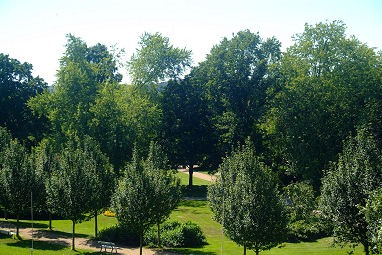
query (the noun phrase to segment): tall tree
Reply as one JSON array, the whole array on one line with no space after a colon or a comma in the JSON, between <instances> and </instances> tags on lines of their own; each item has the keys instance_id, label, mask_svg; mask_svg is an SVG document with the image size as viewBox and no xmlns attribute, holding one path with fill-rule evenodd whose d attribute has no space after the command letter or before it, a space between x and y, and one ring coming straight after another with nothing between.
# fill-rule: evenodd
<instances>
[{"instance_id":1,"label":"tall tree","mask_svg":"<svg viewBox=\"0 0 382 255\"><path fill-rule=\"evenodd\" d=\"M139 47L133 55L128 63L130 75L132 76L134 84L145 87L147 89L151 89L150 86L162 82L164 82L170 79L176 79L180 77L191 64L191 51L184 49L177 48L170 44L169 38L159 33L152 34L145 32L140 38Z\"/></svg>"},{"instance_id":2,"label":"tall tree","mask_svg":"<svg viewBox=\"0 0 382 255\"><path fill-rule=\"evenodd\" d=\"M33 77L32 72L32 65L28 63L22 63L16 59L12 59L7 55L0 53L0 126L6 127L11 132L12 136L19 139L29 146L37 144L38 141L42 139L43 134L47 131L48 126L45 118L34 117L31 111L27 106L27 101L31 98L42 93L47 88L47 84L39 77Z\"/></svg>"},{"instance_id":3,"label":"tall tree","mask_svg":"<svg viewBox=\"0 0 382 255\"><path fill-rule=\"evenodd\" d=\"M221 223L227 236L240 245L244 246L244 255L246 255L246 248L253 249L257 255L262 250L270 249L282 241L282 234L285 230L286 226L286 219L284 213L284 206L278 193L276 180L270 169L260 161L258 157L254 155L254 147L248 140L245 145L236 150L229 156L225 158L219 168L220 176L215 183L208 187L208 197L215 219Z\"/></svg>"},{"instance_id":4,"label":"tall tree","mask_svg":"<svg viewBox=\"0 0 382 255\"><path fill-rule=\"evenodd\" d=\"M23 145L21 145L17 139L12 139L3 151L3 158L0 171L0 180L3 192L2 196L3 200L3 205L7 211L13 213L16 217L17 222L16 227L16 235L19 236L19 219L24 210L30 207L31 193L33 193L38 202L40 199L39 195L44 191L42 177L35 169L33 163L32 158Z\"/></svg>"},{"instance_id":5,"label":"tall tree","mask_svg":"<svg viewBox=\"0 0 382 255\"><path fill-rule=\"evenodd\" d=\"M225 38L218 45L214 46L204 62L203 62L191 72L192 82L198 84L205 90L205 97L208 101L208 106L214 130L213 134L218 142L215 147L218 152L216 161L218 161L239 142L242 144L249 135L255 144L260 150L261 140L256 127L259 118L262 114L266 96L266 91L269 85L268 80L268 67L280 58L280 42L274 38L263 40L260 35L247 30L236 33L231 39Z\"/></svg>"},{"instance_id":6,"label":"tall tree","mask_svg":"<svg viewBox=\"0 0 382 255\"><path fill-rule=\"evenodd\" d=\"M295 44L289 48L282 57L279 65L274 69L276 73L273 86L268 90L269 102L262 126L265 133L265 143L273 155L271 160L278 163L279 169L285 174L297 179L310 181L318 191L323 169L327 168L330 161L335 161L342 148L342 141L350 133L354 133L358 125L372 123L374 130L380 130L378 118L371 117L380 109L382 90L380 72L381 62L375 51L353 37L346 37L346 25L338 20L330 23L319 23L313 26L306 24L304 32L294 37Z\"/></svg>"},{"instance_id":7,"label":"tall tree","mask_svg":"<svg viewBox=\"0 0 382 255\"><path fill-rule=\"evenodd\" d=\"M359 129L356 137L349 137L345 142L343 150L340 155L337 163L332 165L322 181L322 211L329 221L331 221L334 227L334 234L336 239L341 242L349 242L355 244L362 243L366 255L370 254L371 248L371 242L368 231L368 223L365 216L365 212L361 209L365 206L370 193L379 188L382 180L382 161L381 152L377 147L374 139L367 130Z\"/></svg>"},{"instance_id":8,"label":"tall tree","mask_svg":"<svg viewBox=\"0 0 382 255\"><path fill-rule=\"evenodd\" d=\"M140 254L142 255L143 237L145 231L151 226L162 222L176 205L179 198L179 181L170 173L162 168L166 166L163 154L157 145L151 144L150 151L148 158L144 161L138 158L137 150L134 151L133 160L126 166L124 176L119 180L118 185L113 197L113 205L119 224L123 225L139 234L140 240Z\"/></svg>"},{"instance_id":9,"label":"tall tree","mask_svg":"<svg viewBox=\"0 0 382 255\"><path fill-rule=\"evenodd\" d=\"M82 149L80 145L76 145L73 141L70 141L60 154L58 160L58 166L57 170L53 172L46 188L47 192L47 204L51 211L72 221L72 250L75 250L75 225L83 220L88 219L88 214L93 210L93 205L98 197L95 196L97 189L99 189L99 182L97 172L97 162L88 151Z\"/></svg>"},{"instance_id":10,"label":"tall tree","mask_svg":"<svg viewBox=\"0 0 382 255\"><path fill-rule=\"evenodd\" d=\"M164 89L162 99L163 122L162 126L163 130L163 143L169 156L172 165L189 165L189 186L192 187L193 173L193 165L209 166L209 162L214 149L215 142L211 134L213 130L211 126L210 121L207 101L203 99L203 89L196 84L193 84L191 78L187 77L181 81L171 81Z\"/></svg>"},{"instance_id":11,"label":"tall tree","mask_svg":"<svg viewBox=\"0 0 382 255\"><path fill-rule=\"evenodd\" d=\"M100 44L90 47L81 39L70 34L67 37L66 51L60 61L60 67L57 73L57 80L50 91L47 91L41 95L30 100L29 105L33 110L39 114L47 117L52 125L53 130L58 139L67 140L66 136L69 137L73 135L81 137L91 134L90 127L90 123L93 117L89 109L94 102L101 85L106 82L118 82L123 78L117 71L117 63L114 55L110 53L106 46Z\"/></svg>"}]
</instances>

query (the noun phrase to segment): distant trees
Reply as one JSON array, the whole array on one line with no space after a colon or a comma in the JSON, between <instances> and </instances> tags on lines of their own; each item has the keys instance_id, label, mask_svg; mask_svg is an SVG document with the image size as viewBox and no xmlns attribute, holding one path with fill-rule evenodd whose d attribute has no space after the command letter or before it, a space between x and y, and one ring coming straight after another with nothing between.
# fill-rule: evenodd
<instances>
[{"instance_id":1,"label":"distant trees","mask_svg":"<svg viewBox=\"0 0 382 255\"><path fill-rule=\"evenodd\" d=\"M23 142L29 147L38 143L43 137L48 130L48 123L46 119L33 116L31 111L26 105L28 100L33 97L42 93L47 88L47 84L39 77L33 77L32 72L32 65L28 63L22 63L16 59L12 59L6 54L0 53L0 126L7 128L14 138L16 138Z\"/></svg>"},{"instance_id":2,"label":"distant trees","mask_svg":"<svg viewBox=\"0 0 382 255\"><path fill-rule=\"evenodd\" d=\"M283 240L282 236L286 226L286 220L284 206L278 193L277 184L275 177L270 170L254 153L254 147L248 140L245 145L232 152L232 154L224 159L219 169L221 174L216 183L209 186L208 193L208 199L216 220L221 223L227 236L234 241L244 247L244 255L246 254L246 249L253 249L257 255L262 250L266 250L275 246Z\"/></svg>"},{"instance_id":3,"label":"distant trees","mask_svg":"<svg viewBox=\"0 0 382 255\"><path fill-rule=\"evenodd\" d=\"M366 218L364 208L371 194L380 187L382 179L382 162L381 151L377 148L375 140L370 133L363 129L359 129L357 135L353 137L348 137L345 142L343 150L339 156L338 162L333 164L322 180L322 210L327 219L332 222L334 229L334 236L341 242L349 242L355 244L361 243L364 247L365 254L368 255L372 250L372 242L370 236L376 233L370 232L370 227ZM374 204L371 201L369 205Z\"/></svg>"}]
</instances>

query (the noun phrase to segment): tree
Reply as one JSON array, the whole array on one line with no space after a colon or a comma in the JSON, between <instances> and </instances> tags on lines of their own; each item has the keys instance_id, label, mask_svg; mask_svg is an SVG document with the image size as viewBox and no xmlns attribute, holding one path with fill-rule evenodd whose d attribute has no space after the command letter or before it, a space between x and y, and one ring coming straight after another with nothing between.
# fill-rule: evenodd
<instances>
[{"instance_id":1,"label":"tree","mask_svg":"<svg viewBox=\"0 0 382 255\"><path fill-rule=\"evenodd\" d=\"M380 130L380 122L374 113L379 112L382 92L380 72L381 62L374 49L370 48L353 37L347 37L345 23L338 21L327 23L319 23L313 26L306 24L304 32L294 37L295 44L288 49L274 69L274 83L268 90L268 102L267 111L263 118L261 127L265 134L265 144L272 156L270 161L276 162L278 170L289 179L305 180L312 183L316 191L319 189L323 169L327 169L330 161L335 161L342 148L342 141L360 125L372 123L373 130Z\"/></svg>"},{"instance_id":2,"label":"tree","mask_svg":"<svg viewBox=\"0 0 382 255\"><path fill-rule=\"evenodd\" d=\"M176 79L180 77L191 64L191 51L177 48L170 44L169 38L165 37L159 33L152 34L145 32L140 38L139 47L128 62L129 72L133 79L133 84L143 87L150 92L150 86L172 79Z\"/></svg>"},{"instance_id":3,"label":"tree","mask_svg":"<svg viewBox=\"0 0 382 255\"><path fill-rule=\"evenodd\" d=\"M97 190L99 187L99 181L96 170L97 170L97 162L88 151L82 149L80 145L76 144L71 140L64 149L60 152L58 159L58 169L53 172L46 188L47 192L47 203L50 210L59 215L72 221L72 250L75 250L75 225L80 222L88 218L88 213L92 211L95 199L99 199L95 195Z\"/></svg>"},{"instance_id":4,"label":"tree","mask_svg":"<svg viewBox=\"0 0 382 255\"><path fill-rule=\"evenodd\" d=\"M268 67L280 58L280 42L274 38L263 40L258 33L253 33L247 30L237 32L231 39L225 38L217 45L212 48L205 61L197 67L193 69L190 75L193 84L198 84L200 88L203 88L203 98L207 100L210 122L213 128L213 132L209 134L215 137L216 143L214 148L217 152L214 160L219 163L221 158L228 152L238 143L243 143L247 137L251 137L252 141L256 144L257 148L261 150L261 136L256 126L264 109L267 88L269 87L268 77L269 77Z\"/></svg>"},{"instance_id":5,"label":"tree","mask_svg":"<svg viewBox=\"0 0 382 255\"><path fill-rule=\"evenodd\" d=\"M112 202L119 223L138 233L140 241L140 254L142 254L143 238L144 232L151 226L159 223L165 219L176 205L179 198L179 182L170 174L159 167L163 167L163 153L158 149L157 145L152 144L149 155L146 161L144 162L138 158L137 149L133 154L133 160L126 166L124 176L119 180L116 191L114 194Z\"/></svg>"},{"instance_id":6,"label":"tree","mask_svg":"<svg viewBox=\"0 0 382 255\"><path fill-rule=\"evenodd\" d=\"M103 83L112 83L121 81L122 77L117 71L117 63L116 56L109 52L106 46L100 44L90 47L81 39L70 34L67 37L66 52L60 60L60 67L57 73L57 80L50 91L46 91L42 94L30 100L28 104L34 112L47 117L52 125L53 133L56 137L55 139L65 142L69 137L76 136L82 138L86 135L91 135L90 125L93 115L89 110L94 103L99 89Z\"/></svg>"},{"instance_id":7,"label":"tree","mask_svg":"<svg viewBox=\"0 0 382 255\"><path fill-rule=\"evenodd\" d=\"M381 225L382 217L382 189L380 188L373 192L370 196L367 201L366 207L363 209L365 213L369 231L369 235L371 246L371 250L373 254L380 254L382 251L382 229Z\"/></svg>"},{"instance_id":8,"label":"tree","mask_svg":"<svg viewBox=\"0 0 382 255\"><path fill-rule=\"evenodd\" d=\"M16 215L17 224L16 225L16 235L19 236L19 220L22 213L25 209L30 208L31 194L32 192L37 201L40 200L39 196L44 189L43 187L42 178L37 171L35 171L32 159L24 146L20 144L17 139L12 139L4 150L2 165L0 171L0 180L3 191L3 205L6 210Z\"/></svg>"},{"instance_id":9,"label":"tree","mask_svg":"<svg viewBox=\"0 0 382 255\"><path fill-rule=\"evenodd\" d=\"M191 78L187 77L183 80L179 81L171 81L164 89L161 103L163 115L162 114L163 143L169 156L172 165L189 165L189 187L192 187L193 173L193 165L208 165L210 157L214 150L214 146L215 142L211 134L213 130L211 127L208 108L206 100L203 100L203 89L192 82Z\"/></svg>"},{"instance_id":10,"label":"tree","mask_svg":"<svg viewBox=\"0 0 382 255\"><path fill-rule=\"evenodd\" d=\"M336 239L341 242L349 242L355 244L361 243L364 248L365 254L368 255L371 251L368 224L363 209L370 194L379 187L382 180L382 163L381 152L377 147L373 137L367 130L359 129L356 137L348 137L344 144L343 150L339 156L338 162L332 165L325 175L322 181L322 210L327 219L332 222Z\"/></svg>"},{"instance_id":11,"label":"tree","mask_svg":"<svg viewBox=\"0 0 382 255\"><path fill-rule=\"evenodd\" d=\"M247 140L246 144L233 151L231 155L225 158L219 168L220 176L215 183L208 187L208 199L216 220L220 222L229 238L244 247L244 255L247 248L253 249L257 255L262 250L270 249L282 241L282 234L285 230L286 226L286 219L284 213L284 206L278 193L276 181L269 168L261 162L259 158L254 154L254 146Z\"/></svg>"},{"instance_id":12,"label":"tree","mask_svg":"<svg viewBox=\"0 0 382 255\"><path fill-rule=\"evenodd\" d=\"M160 224L164 222L169 216L171 212L175 209L179 202L181 197L180 180L175 176L174 172L168 170L167 158L162 149L157 143L151 142L149 152L147 159L145 163L145 167L150 174L150 177L153 185L155 186L152 195L156 209L152 213L157 225L157 235L158 247L162 246L161 245L160 230Z\"/></svg>"},{"instance_id":13,"label":"tree","mask_svg":"<svg viewBox=\"0 0 382 255\"><path fill-rule=\"evenodd\" d=\"M13 137L17 138L29 146L35 145L42 137L48 126L45 118L34 117L31 111L27 106L27 101L31 98L42 93L47 88L47 84L39 77L32 77L32 65L28 63L22 63L16 59L12 59L7 55L0 53L0 126L6 127L9 130Z\"/></svg>"}]
</instances>

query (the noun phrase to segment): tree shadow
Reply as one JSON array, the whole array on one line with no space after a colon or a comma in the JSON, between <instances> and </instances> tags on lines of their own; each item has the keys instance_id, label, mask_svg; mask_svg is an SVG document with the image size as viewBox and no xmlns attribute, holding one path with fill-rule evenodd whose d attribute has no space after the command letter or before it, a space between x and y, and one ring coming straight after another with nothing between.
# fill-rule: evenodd
<instances>
[{"instance_id":1,"label":"tree shadow","mask_svg":"<svg viewBox=\"0 0 382 255\"><path fill-rule=\"evenodd\" d=\"M181 188L183 198L184 197L196 197L206 199L207 197L207 185L193 185L192 187L186 186L182 186L182 190Z\"/></svg>"},{"instance_id":2,"label":"tree shadow","mask_svg":"<svg viewBox=\"0 0 382 255\"><path fill-rule=\"evenodd\" d=\"M66 243L64 242L60 242L58 241L54 243L43 241L34 241L33 244L33 249L36 250L49 250L56 251L65 249L68 247ZM18 240L17 242L9 243L6 244L6 245L15 247L24 248L31 248L31 240Z\"/></svg>"},{"instance_id":3,"label":"tree shadow","mask_svg":"<svg viewBox=\"0 0 382 255\"><path fill-rule=\"evenodd\" d=\"M34 235L39 238L45 237L48 238L58 238L62 237L66 238L70 238L72 237L72 233L65 232L53 230L52 230L39 229L34 231ZM76 233L75 235L76 239L78 237L85 238L89 238L89 236L85 234L80 234Z\"/></svg>"},{"instance_id":4,"label":"tree shadow","mask_svg":"<svg viewBox=\"0 0 382 255\"><path fill-rule=\"evenodd\" d=\"M12 228L16 228L17 221L12 219L8 219L10 220L0 220L0 227L3 226L12 226ZM27 222L19 221L19 227L22 228L30 228L32 227L32 223L31 222ZM33 227L36 228L48 228L48 224L42 223L33 223Z\"/></svg>"},{"instance_id":5,"label":"tree shadow","mask_svg":"<svg viewBox=\"0 0 382 255\"><path fill-rule=\"evenodd\" d=\"M171 252L175 254L180 254L197 255L217 255L217 253L215 252L211 252L201 251L197 249L187 248L179 248L175 249L166 249L164 252L160 251L156 252L155 255L164 255L169 253L164 253L167 252Z\"/></svg>"}]
</instances>

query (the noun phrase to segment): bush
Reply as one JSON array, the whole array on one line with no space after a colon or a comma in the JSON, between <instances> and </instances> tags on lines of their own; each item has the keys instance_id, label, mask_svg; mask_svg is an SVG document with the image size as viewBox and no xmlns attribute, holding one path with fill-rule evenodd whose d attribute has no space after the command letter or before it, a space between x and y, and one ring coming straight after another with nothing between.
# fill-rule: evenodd
<instances>
[{"instance_id":1,"label":"bush","mask_svg":"<svg viewBox=\"0 0 382 255\"><path fill-rule=\"evenodd\" d=\"M181 223L177 221L169 221L161 224L161 244L166 247L197 247L202 245L207 241L201 229L198 225L194 223L189 221L185 223ZM153 226L144 236L145 244L149 246L156 246L158 242L157 237L157 227Z\"/></svg>"},{"instance_id":2,"label":"bush","mask_svg":"<svg viewBox=\"0 0 382 255\"><path fill-rule=\"evenodd\" d=\"M99 232L98 240L106 241L110 242L114 242L131 246L135 246L139 245L139 235L130 230L127 229L127 228L120 225L114 225L114 226L103 229Z\"/></svg>"}]
</instances>

